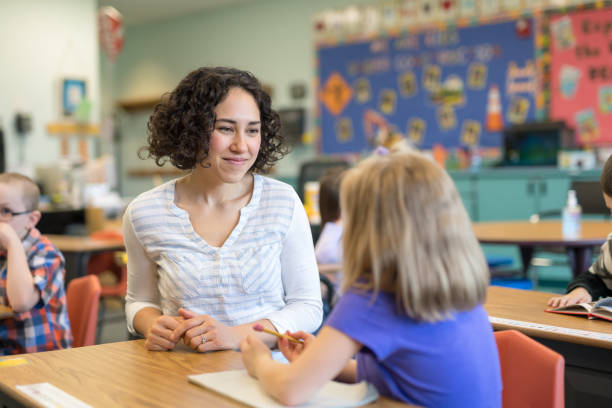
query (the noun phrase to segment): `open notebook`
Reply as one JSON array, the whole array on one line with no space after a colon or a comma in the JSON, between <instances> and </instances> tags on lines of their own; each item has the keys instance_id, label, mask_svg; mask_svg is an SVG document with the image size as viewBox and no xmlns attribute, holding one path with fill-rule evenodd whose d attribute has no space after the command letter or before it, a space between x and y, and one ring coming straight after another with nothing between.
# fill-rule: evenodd
<instances>
[{"instance_id":1,"label":"open notebook","mask_svg":"<svg viewBox=\"0 0 612 408\"><path fill-rule=\"evenodd\" d=\"M232 370L222 372L198 374L188 376L190 382L217 392L255 408L275 408L284 406L271 398L261 389L257 380L249 376L246 370ZM319 408L332 407L355 407L367 404L377 399L378 394L375 388L370 384L363 382L356 384L347 384L330 381L306 403L298 407L315 407Z\"/></svg>"}]
</instances>

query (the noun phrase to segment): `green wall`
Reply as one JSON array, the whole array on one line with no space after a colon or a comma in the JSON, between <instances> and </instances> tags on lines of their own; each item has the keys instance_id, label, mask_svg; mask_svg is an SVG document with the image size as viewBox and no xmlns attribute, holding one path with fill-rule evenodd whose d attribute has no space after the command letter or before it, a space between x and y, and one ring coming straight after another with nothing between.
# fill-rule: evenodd
<instances>
[{"instance_id":1,"label":"green wall","mask_svg":"<svg viewBox=\"0 0 612 408\"><path fill-rule=\"evenodd\" d=\"M96 27L96 0L55 0L51 2L44 0L0 0L0 49L2 53L2 64L0 68L1 95L0 100L0 125L4 128L6 151L7 170L22 172L34 177L34 170L37 165L56 166L60 155L60 145L57 137L47 135L46 123L59 121L62 116L60 86L61 80L67 77L87 80L87 95L92 104L91 121L99 122L99 82L98 35ZM31 114L32 131L24 137L18 136L15 130L14 119L17 112ZM71 157L78 157L76 140L71 140Z\"/></svg>"},{"instance_id":2,"label":"green wall","mask_svg":"<svg viewBox=\"0 0 612 408\"><path fill-rule=\"evenodd\" d=\"M229 6L165 21L126 27L124 49L113 66L106 61L102 62L103 100L110 104L114 100L128 100L158 96L174 88L187 73L198 67L208 65L228 65L251 71L263 82L273 86L273 103L276 108L304 107L311 116L314 106L313 82L316 74L312 19L316 12L329 8L374 2L362 0L260 0L244 4ZM128 113L119 111L116 117L122 141L119 145L122 174L121 192L123 196L134 196L152 186L151 179L128 178L125 174L126 169L155 166L152 161L140 162L135 153L146 141L146 121L150 112ZM303 159L314 156L314 146L299 146L277 166L277 175L288 177L296 175L299 164ZM292 101L289 94L289 86L297 81L309 86L307 97L300 101ZM307 131L313 130L313 120L309 117Z\"/></svg>"}]
</instances>

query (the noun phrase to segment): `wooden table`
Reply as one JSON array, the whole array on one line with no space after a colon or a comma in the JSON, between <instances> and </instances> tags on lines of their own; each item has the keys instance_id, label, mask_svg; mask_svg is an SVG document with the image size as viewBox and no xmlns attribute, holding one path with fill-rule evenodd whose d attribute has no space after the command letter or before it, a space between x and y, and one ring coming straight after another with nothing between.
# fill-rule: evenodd
<instances>
[{"instance_id":1,"label":"wooden table","mask_svg":"<svg viewBox=\"0 0 612 408\"><path fill-rule=\"evenodd\" d=\"M143 340L137 340L64 350L22 355L29 363L11 367L0 367L0 403L4 407L37 405L14 387L19 385L48 382L82 401L95 407L184 407L188 406L217 407L243 407L244 405L188 382L187 376L192 374L239 369L243 368L239 351L225 351L202 354L183 349L170 352L150 352L145 349ZM407 406L382 397L369 407L403 407Z\"/></svg>"},{"instance_id":2,"label":"wooden table","mask_svg":"<svg viewBox=\"0 0 612 408\"><path fill-rule=\"evenodd\" d=\"M582 317L548 313L544 311L547 307L547 301L556 294L521 290L502 287L490 286L485 307L495 330L516 329L532 337L563 355L566 362L565 384L566 407L577 407L612 406L612 333L612 322L601 320L592 320Z\"/></svg>"},{"instance_id":3,"label":"wooden table","mask_svg":"<svg viewBox=\"0 0 612 408\"><path fill-rule=\"evenodd\" d=\"M94 253L125 250L125 246L122 239L94 239L88 236L54 235L45 235L63 254L66 260L66 276L65 280L66 284L73 278L83 276L87 273L87 265L90 255Z\"/></svg>"},{"instance_id":4,"label":"wooden table","mask_svg":"<svg viewBox=\"0 0 612 408\"><path fill-rule=\"evenodd\" d=\"M0 305L0 320L8 318L13 316L14 314L13 310L8 306L4 305Z\"/></svg>"},{"instance_id":5,"label":"wooden table","mask_svg":"<svg viewBox=\"0 0 612 408\"><path fill-rule=\"evenodd\" d=\"M604 243L608 234L612 232L612 222L606 221L584 221L581 225L581 236L571 239L562 237L561 221L541 221L536 223L517 221L487 222L473 223L473 229L478 240L483 244L506 244L519 246L523 265L523 274L527 277L527 271L536 248L564 247L567 252L572 273L576 276L587 270L591 263L593 247L600 246Z\"/></svg>"}]
</instances>

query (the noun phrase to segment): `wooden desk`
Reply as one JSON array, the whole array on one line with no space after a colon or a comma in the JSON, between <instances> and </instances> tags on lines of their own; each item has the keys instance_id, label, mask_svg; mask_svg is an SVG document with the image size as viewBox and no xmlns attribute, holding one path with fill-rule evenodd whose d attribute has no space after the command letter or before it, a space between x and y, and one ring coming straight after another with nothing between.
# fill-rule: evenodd
<instances>
[{"instance_id":1,"label":"wooden desk","mask_svg":"<svg viewBox=\"0 0 612 408\"><path fill-rule=\"evenodd\" d=\"M550 298L559 295L550 293L523 290L494 286L490 286L485 307L490 317L500 319L491 321L495 330L514 329L520 330L529 336L601 348L609 350L612 357L612 323L599 319L590 320L584 317L571 316L544 312L547 307L547 303ZM519 327L519 323L505 322L501 319L507 319L531 323L526 327ZM561 331L552 331L551 327L567 329L567 332Z\"/></svg>"},{"instance_id":2,"label":"wooden desk","mask_svg":"<svg viewBox=\"0 0 612 408\"><path fill-rule=\"evenodd\" d=\"M179 407L192 406L215 407L243 407L244 405L188 382L187 375L244 368L238 351L226 351L203 354L184 349L170 352L150 352L145 349L142 339L73 349L22 355L29 363L12 367L0 367L0 402L3 407L29 406L36 405L14 387L19 385L48 382L86 403L96 407ZM367 406L376 407L407 407L402 404L382 398Z\"/></svg>"},{"instance_id":3,"label":"wooden desk","mask_svg":"<svg viewBox=\"0 0 612 408\"><path fill-rule=\"evenodd\" d=\"M13 311L9 306L4 305L0 305L0 320L8 318L13 316L14 312Z\"/></svg>"},{"instance_id":4,"label":"wooden desk","mask_svg":"<svg viewBox=\"0 0 612 408\"><path fill-rule=\"evenodd\" d=\"M87 273L87 265L90 255L94 253L125 250L125 246L123 240L119 239L93 239L88 236L50 235L45 236L62 252L66 259L66 276L65 280L66 284L73 278L83 276Z\"/></svg>"},{"instance_id":5,"label":"wooden desk","mask_svg":"<svg viewBox=\"0 0 612 408\"><path fill-rule=\"evenodd\" d=\"M612 222L606 221L582 221L580 238L570 239L562 237L561 221L542 221L535 223L516 221L507 221L503 222L489 222L473 223L473 229L478 240L484 244L502 244L519 245L523 266L523 273L525 277L536 247L565 247L568 254L573 277L587 270L591 262L593 247L602 245L605 241L607 236L612 230Z\"/></svg>"},{"instance_id":6,"label":"wooden desk","mask_svg":"<svg viewBox=\"0 0 612 408\"><path fill-rule=\"evenodd\" d=\"M566 361L565 385L566 407L577 407L612 406L612 333L612 322L601 320L590 320L584 317L546 313L547 302L554 294L542 292L529 291L500 287L490 286L485 307L495 330L516 329L526 334L563 355Z\"/></svg>"}]
</instances>

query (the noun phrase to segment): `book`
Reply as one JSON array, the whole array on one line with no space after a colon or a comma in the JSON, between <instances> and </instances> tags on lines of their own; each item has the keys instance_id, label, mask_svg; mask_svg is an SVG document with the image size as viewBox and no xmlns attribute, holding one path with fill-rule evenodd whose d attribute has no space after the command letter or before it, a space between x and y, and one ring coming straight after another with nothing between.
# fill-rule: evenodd
<instances>
[{"instance_id":1,"label":"book","mask_svg":"<svg viewBox=\"0 0 612 408\"><path fill-rule=\"evenodd\" d=\"M581 303L572 305L549 309L546 310L547 312L564 314L585 316L590 319L598 318L612 321L612 297L607 297L595 302Z\"/></svg>"},{"instance_id":2,"label":"book","mask_svg":"<svg viewBox=\"0 0 612 408\"><path fill-rule=\"evenodd\" d=\"M189 381L193 383L221 394L255 408L278 408L284 406L267 395L260 386L258 380L253 378L244 369L191 375L188 376ZM300 405L300 408L313 407L323 408L346 407L358 407L374 401L378 398L378 392L371 384L364 382L353 384L347 384L330 381L309 400L305 403Z\"/></svg>"}]
</instances>

